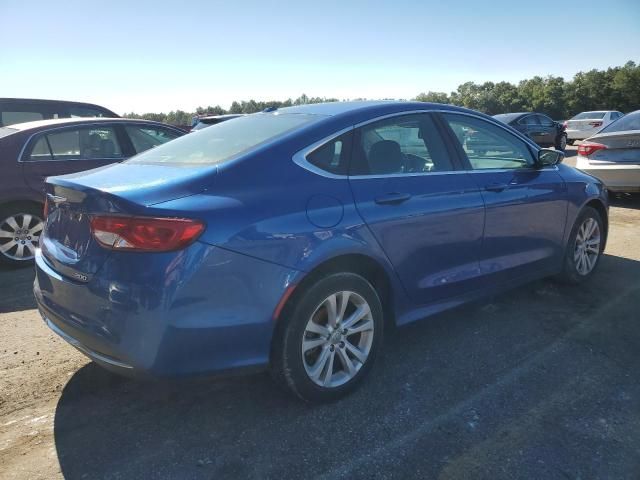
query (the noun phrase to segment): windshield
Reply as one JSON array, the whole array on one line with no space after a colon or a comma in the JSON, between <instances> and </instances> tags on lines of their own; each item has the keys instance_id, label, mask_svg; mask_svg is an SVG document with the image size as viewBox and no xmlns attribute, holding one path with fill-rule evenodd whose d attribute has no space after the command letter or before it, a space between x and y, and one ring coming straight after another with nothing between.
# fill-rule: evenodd
<instances>
[{"instance_id":1,"label":"windshield","mask_svg":"<svg viewBox=\"0 0 640 480\"><path fill-rule=\"evenodd\" d=\"M131 158L127 163L142 164L219 164L248 151L298 128L323 118L317 115L259 113L238 118L233 121L219 123L180 138Z\"/></svg>"},{"instance_id":2,"label":"windshield","mask_svg":"<svg viewBox=\"0 0 640 480\"><path fill-rule=\"evenodd\" d=\"M636 130L640 130L640 110L633 112L628 114L622 117L610 124L598 133L606 133L622 131Z\"/></svg>"},{"instance_id":3,"label":"windshield","mask_svg":"<svg viewBox=\"0 0 640 480\"><path fill-rule=\"evenodd\" d=\"M6 128L0 128L0 138L1 138L16 132L17 130L12 128L8 128L4 127Z\"/></svg>"},{"instance_id":4,"label":"windshield","mask_svg":"<svg viewBox=\"0 0 640 480\"><path fill-rule=\"evenodd\" d=\"M578 114L571 119L571 120L592 119L602 119L604 116L606 112L602 111L593 111L589 112L583 112Z\"/></svg>"},{"instance_id":5,"label":"windshield","mask_svg":"<svg viewBox=\"0 0 640 480\"><path fill-rule=\"evenodd\" d=\"M494 115L495 119L506 124L508 124L523 114L517 113L515 114L504 114Z\"/></svg>"}]
</instances>

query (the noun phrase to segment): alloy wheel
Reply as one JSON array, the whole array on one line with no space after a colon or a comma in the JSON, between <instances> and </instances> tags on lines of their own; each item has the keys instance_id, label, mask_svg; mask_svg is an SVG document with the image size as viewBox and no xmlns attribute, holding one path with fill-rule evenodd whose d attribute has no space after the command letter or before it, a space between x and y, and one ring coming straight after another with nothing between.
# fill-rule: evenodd
<instances>
[{"instance_id":1,"label":"alloy wheel","mask_svg":"<svg viewBox=\"0 0 640 480\"><path fill-rule=\"evenodd\" d=\"M316 385L327 388L337 387L352 380L366 362L371 350L374 334L374 323L370 306L362 296L350 291L340 291L329 296L318 306L307 323L302 339L301 349L305 370L308 376Z\"/></svg>"},{"instance_id":2,"label":"alloy wheel","mask_svg":"<svg viewBox=\"0 0 640 480\"><path fill-rule=\"evenodd\" d=\"M584 220L577 233L574 252L574 260L577 272L584 276L589 274L594 268L600 253L600 247L601 243L599 226L597 221L593 217L589 217Z\"/></svg>"},{"instance_id":3,"label":"alloy wheel","mask_svg":"<svg viewBox=\"0 0 640 480\"><path fill-rule=\"evenodd\" d=\"M1 220L0 223L0 253L11 260L20 261L25 261L33 259L35 255L35 250L39 243L39 239L44 226L42 219L35 215L24 213L17 213Z\"/></svg>"}]
</instances>

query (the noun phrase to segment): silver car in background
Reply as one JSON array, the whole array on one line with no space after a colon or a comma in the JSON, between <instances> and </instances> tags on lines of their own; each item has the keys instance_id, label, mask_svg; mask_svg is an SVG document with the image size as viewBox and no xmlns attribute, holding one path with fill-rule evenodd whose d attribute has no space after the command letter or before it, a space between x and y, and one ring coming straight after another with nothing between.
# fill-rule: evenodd
<instances>
[{"instance_id":1,"label":"silver car in background","mask_svg":"<svg viewBox=\"0 0 640 480\"><path fill-rule=\"evenodd\" d=\"M640 109L624 116L601 130L595 135L589 138L579 146L576 167L602 180L609 190L616 192L640 192Z\"/></svg>"},{"instance_id":2,"label":"silver car in background","mask_svg":"<svg viewBox=\"0 0 640 480\"><path fill-rule=\"evenodd\" d=\"M623 113L616 111L590 111L579 113L564 123L568 141L571 142L588 138L595 134L600 130L619 118L623 116Z\"/></svg>"}]
</instances>

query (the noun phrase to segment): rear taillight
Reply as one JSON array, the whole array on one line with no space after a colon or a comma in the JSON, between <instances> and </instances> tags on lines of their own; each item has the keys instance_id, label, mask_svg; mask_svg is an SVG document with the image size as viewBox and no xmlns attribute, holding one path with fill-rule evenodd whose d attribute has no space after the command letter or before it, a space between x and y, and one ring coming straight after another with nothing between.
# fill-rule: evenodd
<instances>
[{"instance_id":1,"label":"rear taillight","mask_svg":"<svg viewBox=\"0 0 640 480\"><path fill-rule=\"evenodd\" d=\"M582 142L578 148L578 155L584 156L588 156L594 153L599 150L607 149L607 146L599 143L589 142Z\"/></svg>"},{"instance_id":2,"label":"rear taillight","mask_svg":"<svg viewBox=\"0 0 640 480\"><path fill-rule=\"evenodd\" d=\"M178 218L123 217L115 216L93 216L91 220L91 227L92 235L100 245L110 249L133 251L148 251L159 252L175 250L182 248L193 242L204 231L204 224L197 220Z\"/></svg>"},{"instance_id":3,"label":"rear taillight","mask_svg":"<svg viewBox=\"0 0 640 480\"><path fill-rule=\"evenodd\" d=\"M568 126L568 122L566 121L564 121L562 125L563 129L566 130Z\"/></svg>"},{"instance_id":4,"label":"rear taillight","mask_svg":"<svg viewBox=\"0 0 640 480\"><path fill-rule=\"evenodd\" d=\"M589 125L595 128L598 127L602 126L603 122L601 121L596 121L592 122L589 122Z\"/></svg>"},{"instance_id":5,"label":"rear taillight","mask_svg":"<svg viewBox=\"0 0 640 480\"><path fill-rule=\"evenodd\" d=\"M45 196L45 200L43 210L43 219L45 220L47 219L48 211L48 196Z\"/></svg>"}]
</instances>

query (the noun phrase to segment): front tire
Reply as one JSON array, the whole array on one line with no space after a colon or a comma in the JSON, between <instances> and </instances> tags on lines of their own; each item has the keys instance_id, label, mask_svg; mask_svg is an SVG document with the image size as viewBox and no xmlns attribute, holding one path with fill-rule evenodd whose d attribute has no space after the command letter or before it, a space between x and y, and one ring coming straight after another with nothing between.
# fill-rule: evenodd
<instances>
[{"instance_id":1,"label":"front tire","mask_svg":"<svg viewBox=\"0 0 640 480\"><path fill-rule=\"evenodd\" d=\"M383 310L378 294L367 280L353 273L336 273L320 279L300 292L298 297L283 312L274 340L271 366L274 377L302 400L309 402L324 402L336 400L351 392L365 377L372 367L381 345L383 330Z\"/></svg>"},{"instance_id":2,"label":"front tire","mask_svg":"<svg viewBox=\"0 0 640 480\"><path fill-rule=\"evenodd\" d=\"M585 207L579 215L575 223L570 235L566 250L562 274L560 275L560 279L568 283L578 284L589 278L595 270L598 264L604 248L605 232L603 222L599 213L594 209L590 207Z\"/></svg>"}]
</instances>

